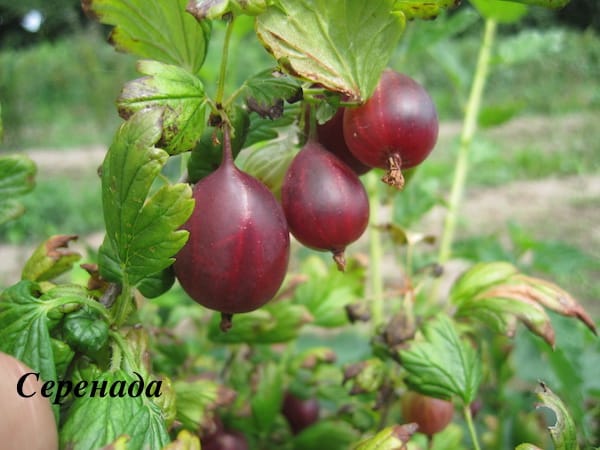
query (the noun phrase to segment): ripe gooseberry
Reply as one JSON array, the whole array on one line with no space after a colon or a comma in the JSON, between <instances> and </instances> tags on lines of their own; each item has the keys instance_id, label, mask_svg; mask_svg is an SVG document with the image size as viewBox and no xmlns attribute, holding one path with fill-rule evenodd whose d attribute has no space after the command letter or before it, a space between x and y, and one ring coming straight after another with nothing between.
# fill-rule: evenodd
<instances>
[{"instance_id":1,"label":"ripe gooseberry","mask_svg":"<svg viewBox=\"0 0 600 450\"><path fill-rule=\"evenodd\" d=\"M430 437L446 428L446 427L452 420L454 409L452 402L445 400L423 395L413 391L409 391L403 396L401 404L402 406L402 415L405 422L413 422L418 424L418 432L425 434Z\"/></svg>"},{"instance_id":2,"label":"ripe gooseberry","mask_svg":"<svg viewBox=\"0 0 600 450\"><path fill-rule=\"evenodd\" d=\"M371 168L358 160L349 150L344 139L343 126L343 119L345 108L341 107L336 112L330 120L322 124L318 124L316 128L317 132L318 142L327 150L334 154L352 169L358 176L367 173Z\"/></svg>"},{"instance_id":3,"label":"ripe gooseberry","mask_svg":"<svg viewBox=\"0 0 600 450\"><path fill-rule=\"evenodd\" d=\"M233 162L229 132L227 125L224 130L223 161L216 171L201 180L194 186L193 194L196 204L191 216L182 228L189 231L189 239L177 255L174 267L176 276L185 291L199 304L222 313L221 327L225 332L231 325L231 315L255 310L270 300L278 290L286 274L289 256L290 237L283 210L271 192L259 181L236 168Z\"/></svg>"},{"instance_id":4,"label":"ripe gooseberry","mask_svg":"<svg viewBox=\"0 0 600 450\"><path fill-rule=\"evenodd\" d=\"M362 105L355 108L345 108L343 120L343 129L345 142L352 153L357 159L368 166L388 169L382 181L401 189L404 184L401 170L417 166L430 154L437 140L438 132L438 118L435 106L431 98L424 88L409 76L388 69L383 72L380 80L372 96Z\"/></svg>"},{"instance_id":5,"label":"ripe gooseberry","mask_svg":"<svg viewBox=\"0 0 600 450\"><path fill-rule=\"evenodd\" d=\"M344 271L345 265L344 251L347 245L357 240L366 229L369 218L369 206L367 194L357 175L337 157L323 148L318 142L310 139L296 156L287 170L282 187L282 204L291 232L301 244L314 249L332 252L339 269Z\"/></svg>"},{"instance_id":6,"label":"ripe gooseberry","mask_svg":"<svg viewBox=\"0 0 600 450\"><path fill-rule=\"evenodd\" d=\"M319 401L315 398L303 399L289 392L286 392L282 406L282 413L288 422L293 434L297 434L317 421L319 417Z\"/></svg>"}]
</instances>

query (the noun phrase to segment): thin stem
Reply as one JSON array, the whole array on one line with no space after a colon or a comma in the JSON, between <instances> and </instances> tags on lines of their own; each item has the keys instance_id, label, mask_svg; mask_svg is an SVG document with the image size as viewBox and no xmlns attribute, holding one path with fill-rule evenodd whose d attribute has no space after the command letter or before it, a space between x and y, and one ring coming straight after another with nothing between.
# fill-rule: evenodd
<instances>
[{"instance_id":1,"label":"thin stem","mask_svg":"<svg viewBox=\"0 0 600 450\"><path fill-rule=\"evenodd\" d=\"M384 314L384 302L383 293L384 289L383 276L381 266L383 255L383 249L381 235L378 225L380 206L379 190L380 180L372 173L368 175L367 181L369 188L370 218L369 228L370 274L372 302L371 316L374 330L383 322Z\"/></svg>"},{"instance_id":2,"label":"thin stem","mask_svg":"<svg viewBox=\"0 0 600 450\"><path fill-rule=\"evenodd\" d=\"M449 204L442 237L438 259L440 264L446 263L450 258L456 227L459 207L462 200L469 166L469 154L473 138L477 127L477 123L483 92L488 74L490 63L490 59L496 28L496 22L490 19L486 19L483 39L480 49L476 68L467 105L453 181Z\"/></svg>"},{"instance_id":3,"label":"thin stem","mask_svg":"<svg viewBox=\"0 0 600 450\"><path fill-rule=\"evenodd\" d=\"M474 426L471 411L469 405L465 404L463 407L463 412L469 431L475 450L480 450L480 445L479 445L477 433Z\"/></svg>"},{"instance_id":4,"label":"thin stem","mask_svg":"<svg viewBox=\"0 0 600 450\"><path fill-rule=\"evenodd\" d=\"M233 28L234 18L233 15L228 21L223 47L220 69L218 85L215 101L218 107L222 105L224 94L224 90L227 68L228 61L229 47Z\"/></svg>"},{"instance_id":5,"label":"thin stem","mask_svg":"<svg viewBox=\"0 0 600 450\"><path fill-rule=\"evenodd\" d=\"M132 290L128 282L124 279L123 286L123 290L117 298L112 308L113 310L114 323L118 326L122 325L127 319L131 311L132 294Z\"/></svg>"}]
</instances>

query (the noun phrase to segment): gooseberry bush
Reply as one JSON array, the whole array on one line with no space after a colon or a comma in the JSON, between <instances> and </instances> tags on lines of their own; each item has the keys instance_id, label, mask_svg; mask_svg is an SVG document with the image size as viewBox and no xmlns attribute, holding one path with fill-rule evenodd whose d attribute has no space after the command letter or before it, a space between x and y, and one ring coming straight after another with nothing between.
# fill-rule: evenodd
<instances>
[{"instance_id":1,"label":"gooseberry bush","mask_svg":"<svg viewBox=\"0 0 600 450\"><path fill-rule=\"evenodd\" d=\"M472 0L468 15L455 0L190 0L82 0L87 15L112 28L109 41L117 50L138 56L139 78L125 83L116 103L123 120L99 170L105 228L105 241L80 264L82 256L68 247L75 235L52 236L40 245L24 266L21 281L3 290L0 303L0 343L3 392L13 390L18 396L3 394L1 435L5 444L22 427L51 410L54 418L44 449L123 449L390 449L553 448L567 450L590 444L591 425L574 421L586 416L585 405L566 404L551 389L557 364L538 374L537 403L553 411L549 434L532 414L534 400L511 405L510 391L520 389L510 361L515 351L513 336L524 325L540 350L552 354L557 334L552 317L567 320L578 333L596 334L595 322L571 295L552 282L527 275L507 261L477 262L445 288L441 281L450 258L455 224L496 25L522 15L529 6L561 7L565 0ZM480 56L473 78L439 256L431 262L416 257L420 248L436 239L408 229L401 216L412 207L422 215L431 205L419 198L419 168L436 147L439 117L426 87L409 75L389 68L406 29L418 25L432 45L456 33L476 19L485 23ZM24 157L0 158L0 220L20 215L17 197L33 188L34 165ZM272 66L255 72L244 66L242 80L233 79L230 67L249 46L265 47ZM402 254L403 269L393 283L384 283L381 266L384 256ZM233 53L236 26L254 27ZM446 14L454 9L445 29L425 20ZM385 224L380 213L386 207L402 218ZM209 50L219 55L217 68L205 66ZM17 449L37 446L21 433ZM32 398L41 406L21 407Z\"/></svg>"}]
</instances>

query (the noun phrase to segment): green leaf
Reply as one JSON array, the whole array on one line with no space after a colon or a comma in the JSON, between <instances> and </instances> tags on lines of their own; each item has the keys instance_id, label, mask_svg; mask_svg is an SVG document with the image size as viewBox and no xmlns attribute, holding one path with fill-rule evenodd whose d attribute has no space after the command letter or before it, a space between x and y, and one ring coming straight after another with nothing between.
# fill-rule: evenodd
<instances>
[{"instance_id":1,"label":"green leaf","mask_svg":"<svg viewBox=\"0 0 600 450\"><path fill-rule=\"evenodd\" d=\"M440 314L435 320L425 323L422 328L423 340L415 340L408 350L399 351L402 365L408 373L406 381L411 388L425 395L442 398L449 398L455 395L462 399L464 405L470 404L475 398L482 376L481 363L475 350L470 343L461 340L451 319L444 314Z\"/></svg>"},{"instance_id":2,"label":"green leaf","mask_svg":"<svg viewBox=\"0 0 600 450\"><path fill-rule=\"evenodd\" d=\"M358 440L359 436L358 432L346 422L331 420L324 420L318 422L307 428L294 437L292 442L294 450L347 450L352 444Z\"/></svg>"},{"instance_id":3,"label":"green leaf","mask_svg":"<svg viewBox=\"0 0 600 450\"><path fill-rule=\"evenodd\" d=\"M133 286L171 265L174 256L187 240L187 232L179 229L192 212L194 203L191 197L191 189L187 184L165 185L150 195L153 183L168 158L167 153L153 146L161 135L160 110L139 112L121 126L109 150L102 166L103 206L107 235L100 249L100 272L108 279L115 281L115 276Z\"/></svg>"},{"instance_id":4,"label":"green leaf","mask_svg":"<svg viewBox=\"0 0 600 450\"><path fill-rule=\"evenodd\" d=\"M143 394L137 397L127 395L123 397L99 396L97 392L95 397L86 396L82 397L75 397L71 406L66 420L61 429L60 438L60 447L75 450L86 450L100 448L111 443L120 436L127 434L130 438L127 446L127 450L160 449L170 441L160 409ZM95 382L100 386L105 382L107 386L107 391L114 382L123 381L128 385L137 380L135 376L124 371L117 371L109 373L103 373L97 380L88 380L90 385Z\"/></svg>"},{"instance_id":5,"label":"green leaf","mask_svg":"<svg viewBox=\"0 0 600 450\"><path fill-rule=\"evenodd\" d=\"M256 32L263 44L285 70L293 75L321 85L329 90L341 93L353 102L365 102L371 95L399 40L404 28L404 14L392 14L393 0L361 2L353 0L326 1L320 0L276 0L271 8L257 18Z\"/></svg>"},{"instance_id":6,"label":"green leaf","mask_svg":"<svg viewBox=\"0 0 600 450\"><path fill-rule=\"evenodd\" d=\"M460 305L462 301L467 300L489 288L499 285L510 279L510 277L518 273L517 268L510 263L499 261L501 262L484 262L475 264L461 275L453 285L450 292L450 300L455 304Z\"/></svg>"},{"instance_id":7,"label":"green leaf","mask_svg":"<svg viewBox=\"0 0 600 450\"><path fill-rule=\"evenodd\" d=\"M400 448L399 449L405 448L405 446L417 429L417 425L413 423L410 424L398 425L387 427L380 431L374 436L360 442L353 450L383 450Z\"/></svg>"},{"instance_id":8,"label":"green leaf","mask_svg":"<svg viewBox=\"0 0 600 450\"><path fill-rule=\"evenodd\" d=\"M417 18L422 19L435 19L444 9L456 6L460 3L460 0L396 0L394 7L395 10L400 11L405 15L408 20Z\"/></svg>"},{"instance_id":9,"label":"green leaf","mask_svg":"<svg viewBox=\"0 0 600 450\"><path fill-rule=\"evenodd\" d=\"M176 397L176 417L187 429L199 429L210 411L215 409L220 403L220 397L222 396L223 388L213 380L205 379L197 379L193 381L188 381L178 380L173 383Z\"/></svg>"},{"instance_id":10,"label":"green leaf","mask_svg":"<svg viewBox=\"0 0 600 450\"><path fill-rule=\"evenodd\" d=\"M542 6L548 8L554 9L558 9L563 7L567 5L571 0L500 0L505 1L516 2L529 5Z\"/></svg>"},{"instance_id":11,"label":"green leaf","mask_svg":"<svg viewBox=\"0 0 600 450\"><path fill-rule=\"evenodd\" d=\"M97 313L86 308L67 315L63 324L63 329L65 340L71 347L82 352L95 352L101 349L108 339L108 323L103 320Z\"/></svg>"},{"instance_id":12,"label":"green leaf","mask_svg":"<svg viewBox=\"0 0 600 450\"><path fill-rule=\"evenodd\" d=\"M280 412L283 399L283 366L272 363L268 363L257 368L259 381L256 390L253 394L250 403L252 414L257 431L262 432L268 432L272 427L276 419Z\"/></svg>"},{"instance_id":13,"label":"green leaf","mask_svg":"<svg viewBox=\"0 0 600 450\"><path fill-rule=\"evenodd\" d=\"M513 23L518 21L527 13L528 9L526 5L503 0L469 0L485 19L492 19L502 23Z\"/></svg>"},{"instance_id":14,"label":"green leaf","mask_svg":"<svg viewBox=\"0 0 600 450\"><path fill-rule=\"evenodd\" d=\"M159 296L168 291L173 285L175 281L175 275L172 265L161 271L146 277L138 284L138 289L142 295L147 298L154 298Z\"/></svg>"},{"instance_id":15,"label":"green leaf","mask_svg":"<svg viewBox=\"0 0 600 450\"><path fill-rule=\"evenodd\" d=\"M302 99L302 89L299 81L287 75L275 70L267 69L251 77L245 81L240 92L240 95L253 98L261 107L267 107L273 104L274 101L279 99L288 100Z\"/></svg>"},{"instance_id":16,"label":"green leaf","mask_svg":"<svg viewBox=\"0 0 600 450\"><path fill-rule=\"evenodd\" d=\"M203 85L200 79L195 75L183 68L154 61L146 60L138 62L137 68L140 73L147 76L126 83L117 101L120 116L127 119L138 111L147 109L160 110L162 114L162 131L159 145L170 154L175 154L190 150L202 134L206 124L208 107Z\"/></svg>"},{"instance_id":17,"label":"green leaf","mask_svg":"<svg viewBox=\"0 0 600 450\"><path fill-rule=\"evenodd\" d=\"M556 417L556 423L548 428L549 430L556 450L578 450L577 431L575 424L566 407L559 397L554 394L544 383L540 382L540 385L536 391L536 395L542 403L538 407L545 407L551 409L554 413Z\"/></svg>"},{"instance_id":18,"label":"green leaf","mask_svg":"<svg viewBox=\"0 0 600 450\"><path fill-rule=\"evenodd\" d=\"M53 279L71 269L74 263L80 260L81 256L78 252L72 251L67 248L69 242L77 239L77 235L58 235L51 237L37 247L33 254L26 262L22 271L22 279L34 281L44 281Z\"/></svg>"},{"instance_id":19,"label":"green leaf","mask_svg":"<svg viewBox=\"0 0 600 450\"><path fill-rule=\"evenodd\" d=\"M232 13L236 16L240 14L255 16L263 12L271 1L267 0L190 0L187 9L190 13L200 21L207 19L219 19L228 13Z\"/></svg>"},{"instance_id":20,"label":"green leaf","mask_svg":"<svg viewBox=\"0 0 600 450\"><path fill-rule=\"evenodd\" d=\"M134 54L138 56L180 66L193 73L197 73L205 60L211 29L210 22L199 23L189 14L185 12L187 0L156 0L149 2L142 0L82 0L83 9L90 15L102 23L115 26L110 36L110 41L118 50Z\"/></svg>"},{"instance_id":21,"label":"green leaf","mask_svg":"<svg viewBox=\"0 0 600 450\"><path fill-rule=\"evenodd\" d=\"M52 302L47 302L40 296L39 285L30 281L22 281L17 284L6 289L0 296L0 351L11 355L25 363L30 368L39 372L42 381L56 380L56 372L53 352L48 328L49 324L47 313L57 305Z\"/></svg>"},{"instance_id":22,"label":"green leaf","mask_svg":"<svg viewBox=\"0 0 600 450\"><path fill-rule=\"evenodd\" d=\"M293 106L292 107L288 107L284 110L284 114L280 117L274 120L260 117L258 114L250 114L250 125L244 146L249 147L259 142L266 141L277 138L280 134L291 132L291 126L294 122L298 113L298 109Z\"/></svg>"},{"instance_id":23,"label":"green leaf","mask_svg":"<svg viewBox=\"0 0 600 450\"><path fill-rule=\"evenodd\" d=\"M293 301L297 304L304 305L314 318L313 325L324 327L338 327L348 323L348 318L345 308L348 304L355 302L359 296L361 285L361 272L357 269L349 269L343 273L339 272L334 265L327 266L319 259L315 257L306 260L303 269L313 270L309 280L298 287L295 291ZM316 272L323 266L324 272ZM310 265L317 266L309 269ZM303 274L310 272L303 270Z\"/></svg>"},{"instance_id":24,"label":"green leaf","mask_svg":"<svg viewBox=\"0 0 600 450\"><path fill-rule=\"evenodd\" d=\"M9 155L0 157L0 225L16 218L23 214L24 208L20 203L16 201L16 197L21 196L31 191L34 186L34 177L36 173L36 167L33 161L24 155Z\"/></svg>"},{"instance_id":25,"label":"green leaf","mask_svg":"<svg viewBox=\"0 0 600 450\"><path fill-rule=\"evenodd\" d=\"M292 161L299 151L296 137L293 133L289 133L276 140L274 139L263 143L257 144L252 148L244 150L243 160L240 165L241 169L259 180L278 198L280 198L282 184L287 170Z\"/></svg>"}]
</instances>

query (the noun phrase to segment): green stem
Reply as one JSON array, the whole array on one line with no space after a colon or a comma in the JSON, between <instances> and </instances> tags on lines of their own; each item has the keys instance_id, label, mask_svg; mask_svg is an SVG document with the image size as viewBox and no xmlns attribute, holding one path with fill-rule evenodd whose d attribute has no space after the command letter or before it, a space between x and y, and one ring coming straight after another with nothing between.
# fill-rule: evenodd
<instances>
[{"instance_id":1,"label":"green stem","mask_svg":"<svg viewBox=\"0 0 600 450\"><path fill-rule=\"evenodd\" d=\"M383 255L383 249L380 230L378 228L379 213L380 207L379 188L380 182L378 177L371 173L367 177L370 207L369 239L370 261L369 260L372 301L371 318L374 330L383 322L384 314L384 302L383 295L384 287L383 276L381 266Z\"/></svg>"},{"instance_id":2,"label":"green stem","mask_svg":"<svg viewBox=\"0 0 600 450\"><path fill-rule=\"evenodd\" d=\"M228 61L229 47L233 28L234 18L232 17L228 20L227 27L223 47L217 91L216 95L215 102L218 107L222 106L227 68Z\"/></svg>"},{"instance_id":3,"label":"green stem","mask_svg":"<svg viewBox=\"0 0 600 450\"><path fill-rule=\"evenodd\" d=\"M121 326L127 319L131 311L132 295L132 290L128 282L124 279L123 285L123 289L112 307L113 311L114 322L116 326Z\"/></svg>"},{"instance_id":4,"label":"green stem","mask_svg":"<svg viewBox=\"0 0 600 450\"><path fill-rule=\"evenodd\" d=\"M475 450L480 450L480 445L479 445L477 433L474 426L471 412L470 408L468 404L463 406L463 412L469 431L473 444Z\"/></svg>"},{"instance_id":5,"label":"green stem","mask_svg":"<svg viewBox=\"0 0 600 450\"><path fill-rule=\"evenodd\" d=\"M477 128L477 123L483 92L488 74L490 63L490 59L496 28L496 22L491 19L486 19L483 39L480 49L476 68L467 105L454 175L452 188L438 258L440 264L446 263L450 258L456 227L459 207L462 200L469 166L469 154L473 138Z\"/></svg>"}]
</instances>

